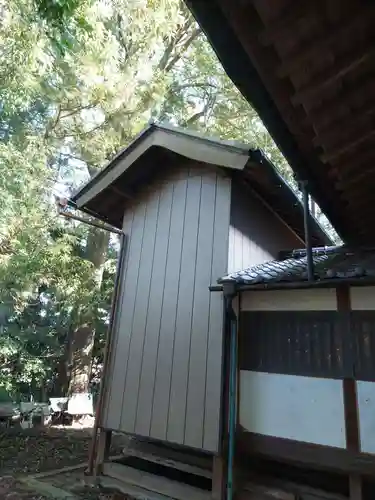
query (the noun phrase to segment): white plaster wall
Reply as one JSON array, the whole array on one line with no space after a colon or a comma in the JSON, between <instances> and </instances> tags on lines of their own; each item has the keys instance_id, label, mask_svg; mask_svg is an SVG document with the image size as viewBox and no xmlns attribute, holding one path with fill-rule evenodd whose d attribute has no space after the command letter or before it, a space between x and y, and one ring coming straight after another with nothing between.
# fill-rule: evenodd
<instances>
[{"instance_id":1,"label":"white plaster wall","mask_svg":"<svg viewBox=\"0 0 375 500\"><path fill-rule=\"evenodd\" d=\"M240 424L249 432L317 444L343 448L346 446L342 381L338 380L274 374L246 371L240 370L240 399L239 412Z\"/></svg>"},{"instance_id":2,"label":"white plaster wall","mask_svg":"<svg viewBox=\"0 0 375 500\"><path fill-rule=\"evenodd\" d=\"M350 287L351 302L351 306L352 310L375 310L375 286L368 286L364 287Z\"/></svg>"},{"instance_id":3,"label":"white plaster wall","mask_svg":"<svg viewBox=\"0 0 375 500\"><path fill-rule=\"evenodd\" d=\"M241 307L242 310L264 311L306 311L337 310L336 289L310 289L288 290L281 290L259 291L258 292L252 291L242 292Z\"/></svg>"},{"instance_id":4,"label":"white plaster wall","mask_svg":"<svg viewBox=\"0 0 375 500\"><path fill-rule=\"evenodd\" d=\"M371 382L357 381L357 392L359 416L360 439L361 451L367 453L371 453L375 454L375 383Z\"/></svg>"}]
</instances>

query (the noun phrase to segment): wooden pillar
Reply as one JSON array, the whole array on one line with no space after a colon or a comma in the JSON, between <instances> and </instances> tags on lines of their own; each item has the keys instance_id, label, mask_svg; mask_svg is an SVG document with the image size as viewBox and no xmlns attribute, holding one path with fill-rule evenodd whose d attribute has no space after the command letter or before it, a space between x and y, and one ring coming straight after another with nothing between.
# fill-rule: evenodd
<instances>
[{"instance_id":1,"label":"wooden pillar","mask_svg":"<svg viewBox=\"0 0 375 500\"><path fill-rule=\"evenodd\" d=\"M349 479L349 484L350 500L361 500L363 499L362 490L362 480L360 475L356 474L350 474Z\"/></svg>"},{"instance_id":2,"label":"wooden pillar","mask_svg":"<svg viewBox=\"0 0 375 500\"><path fill-rule=\"evenodd\" d=\"M101 474L103 464L108 457L109 457L111 441L112 436L112 432L104 429L100 429L99 435L98 437L97 452L94 472L94 476Z\"/></svg>"},{"instance_id":3,"label":"wooden pillar","mask_svg":"<svg viewBox=\"0 0 375 500\"><path fill-rule=\"evenodd\" d=\"M213 457L212 480L212 500L223 500L225 493L225 472L226 462L222 455Z\"/></svg>"},{"instance_id":4,"label":"wooden pillar","mask_svg":"<svg viewBox=\"0 0 375 500\"><path fill-rule=\"evenodd\" d=\"M337 307L340 318L340 331L344 344L344 349L347 359L344 359L346 373L343 382L344 411L345 419L346 448L349 453L360 453L360 442L357 393L357 389L355 376L354 353L355 346L353 340L351 329L350 313L351 311L350 294L350 290L349 286L343 285L336 289L337 297ZM351 473L349 476L349 496L350 500L362 500L362 479L359 474Z\"/></svg>"}]
</instances>

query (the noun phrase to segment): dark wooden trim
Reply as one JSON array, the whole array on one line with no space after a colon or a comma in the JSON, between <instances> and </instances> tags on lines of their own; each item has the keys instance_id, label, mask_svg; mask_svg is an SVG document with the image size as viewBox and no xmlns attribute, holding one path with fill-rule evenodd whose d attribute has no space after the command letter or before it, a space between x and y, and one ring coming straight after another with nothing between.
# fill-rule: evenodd
<instances>
[{"instance_id":1,"label":"dark wooden trim","mask_svg":"<svg viewBox=\"0 0 375 500\"><path fill-rule=\"evenodd\" d=\"M343 381L343 390L345 423L346 443L347 453L360 455L360 443L357 390L355 367L356 363L356 356L354 340L354 334L351 327L351 310L350 287L343 285L336 288L337 306L342 336L346 345L345 351L347 356L347 364L346 371L348 376ZM349 492L350 500L362 500L362 479L359 473L351 473L349 476Z\"/></svg>"},{"instance_id":2,"label":"dark wooden trim","mask_svg":"<svg viewBox=\"0 0 375 500\"><path fill-rule=\"evenodd\" d=\"M338 314L336 310L330 311L242 311L240 315L240 350L239 361L241 370L245 370L278 374L336 379L343 379L346 375L344 360L346 355L340 334L340 327Z\"/></svg>"},{"instance_id":3,"label":"dark wooden trim","mask_svg":"<svg viewBox=\"0 0 375 500\"><path fill-rule=\"evenodd\" d=\"M362 479L360 475L356 474L350 474L349 479L349 488L350 500L362 500L363 496L362 495Z\"/></svg>"},{"instance_id":4,"label":"dark wooden trim","mask_svg":"<svg viewBox=\"0 0 375 500\"><path fill-rule=\"evenodd\" d=\"M375 368L373 362L375 355L375 310L363 310L349 311L347 303L344 309L342 300L348 300L345 290L338 289L340 311L241 311L239 318L239 365L241 370L255 371L278 374L337 379L339 380L352 379L363 381L375 382Z\"/></svg>"},{"instance_id":5,"label":"dark wooden trim","mask_svg":"<svg viewBox=\"0 0 375 500\"><path fill-rule=\"evenodd\" d=\"M356 381L353 379L344 379L343 382L344 411L345 415L345 428L347 449L354 452L360 452L359 424L358 417L358 409L356 385Z\"/></svg>"},{"instance_id":6,"label":"dark wooden trim","mask_svg":"<svg viewBox=\"0 0 375 500\"><path fill-rule=\"evenodd\" d=\"M229 21L222 8L222 2L215 1L187 0L187 4L192 11L219 57L227 73L246 98L251 102L255 110L261 114L266 127L298 175L305 178L308 172L308 177L312 182L312 188L311 195L319 204L324 212L328 213L332 222L343 238L348 233L347 222L336 206L332 206L332 197L321 183L317 183L316 173L324 167L317 157L312 158L310 153L307 158L298 145L281 115L279 110L269 92L266 88L254 63L248 55L238 37L233 26ZM244 27L248 33L250 29L247 23ZM254 17L258 17L256 11ZM249 9L250 4L245 8Z\"/></svg>"},{"instance_id":7,"label":"dark wooden trim","mask_svg":"<svg viewBox=\"0 0 375 500\"><path fill-rule=\"evenodd\" d=\"M225 483L224 479L226 476L225 472L226 464L225 459L221 456L213 456L212 483L212 500L223 500L225 493Z\"/></svg>"},{"instance_id":8,"label":"dark wooden trim","mask_svg":"<svg viewBox=\"0 0 375 500\"><path fill-rule=\"evenodd\" d=\"M359 422L358 415L358 406L355 375L355 347L353 339L353 335L351 329L351 314L350 287L343 285L336 288L337 308L339 316L340 328L343 340L346 345L345 354L346 352L346 376L343 382L343 389L346 437L347 449L353 452L360 452Z\"/></svg>"},{"instance_id":9,"label":"dark wooden trim","mask_svg":"<svg viewBox=\"0 0 375 500\"><path fill-rule=\"evenodd\" d=\"M374 363L375 355L375 310L355 310L351 312L351 333L355 358L354 373L356 380L375 382L375 367Z\"/></svg>"},{"instance_id":10,"label":"dark wooden trim","mask_svg":"<svg viewBox=\"0 0 375 500\"><path fill-rule=\"evenodd\" d=\"M337 448L263 435L251 433L242 429L238 431L237 438L237 448L240 455L247 456L257 456L282 462L297 466L309 466L315 470L328 470L344 473L364 474L373 476L375 468L375 455L356 452L342 448Z\"/></svg>"},{"instance_id":11,"label":"dark wooden trim","mask_svg":"<svg viewBox=\"0 0 375 500\"><path fill-rule=\"evenodd\" d=\"M105 461L109 458L112 435L112 431L106 430L101 428L99 432L97 448L96 453L96 460L94 474L95 476L101 474L103 465Z\"/></svg>"},{"instance_id":12,"label":"dark wooden trim","mask_svg":"<svg viewBox=\"0 0 375 500\"><path fill-rule=\"evenodd\" d=\"M351 310L350 299L350 291L349 287L344 284L340 286L337 286L336 290L337 304L337 310L343 312L347 312Z\"/></svg>"},{"instance_id":13,"label":"dark wooden trim","mask_svg":"<svg viewBox=\"0 0 375 500\"><path fill-rule=\"evenodd\" d=\"M343 285L356 287L365 286L375 286L375 277L366 277L348 278L337 278L318 280L312 282L304 281L279 281L251 284L237 283L237 289L239 292L252 291L262 291L292 289L302 289L331 288L335 288ZM213 291L221 291L214 288Z\"/></svg>"}]
</instances>

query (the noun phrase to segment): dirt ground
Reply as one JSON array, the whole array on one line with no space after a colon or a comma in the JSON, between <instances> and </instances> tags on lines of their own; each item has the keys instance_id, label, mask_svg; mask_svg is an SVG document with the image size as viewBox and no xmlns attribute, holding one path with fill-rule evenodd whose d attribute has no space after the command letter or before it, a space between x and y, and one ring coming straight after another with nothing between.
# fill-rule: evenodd
<instances>
[{"instance_id":1,"label":"dirt ground","mask_svg":"<svg viewBox=\"0 0 375 500\"><path fill-rule=\"evenodd\" d=\"M67 427L63 428L52 428L22 430L0 429L0 500L47 500L47 497L27 490L21 479L28 475L40 473L87 462L89 449L91 442L91 429ZM124 437L115 435L112 440L111 455L120 454L124 444ZM106 500L112 496L92 490L91 492L84 491L81 497L90 500Z\"/></svg>"}]
</instances>

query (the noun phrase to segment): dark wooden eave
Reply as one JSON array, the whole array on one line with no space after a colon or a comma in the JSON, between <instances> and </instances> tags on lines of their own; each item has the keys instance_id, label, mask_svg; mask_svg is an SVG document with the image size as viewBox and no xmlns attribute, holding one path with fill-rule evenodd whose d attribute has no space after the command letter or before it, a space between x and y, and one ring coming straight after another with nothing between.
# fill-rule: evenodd
<instances>
[{"instance_id":1,"label":"dark wooden eave","mask_svg":"<svg viewBox=\"0 0 375 500\"><path fill-rule=\"evenodd\" d=\"M353 244L374 244L375 236L371 223L375 213L371 197L375 187L375 43L375 2L351 0L300 2L289 0L185 0L205 32L229 76L257 111L298 177L309 181L310 192L326 214L344 241Z\"/></svg>"}]
</instances>

